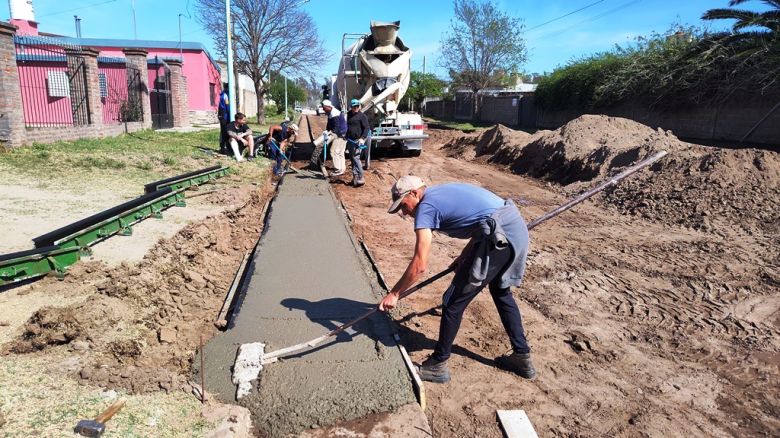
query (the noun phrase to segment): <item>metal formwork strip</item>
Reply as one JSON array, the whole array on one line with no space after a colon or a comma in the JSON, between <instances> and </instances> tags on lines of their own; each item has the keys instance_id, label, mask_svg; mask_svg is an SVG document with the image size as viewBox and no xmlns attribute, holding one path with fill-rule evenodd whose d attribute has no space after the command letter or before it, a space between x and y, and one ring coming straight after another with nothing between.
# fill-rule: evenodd
<instances>
[{"instance_id":1,"label":"metal formwork strip","mask_svg":"<svg viewBox=\"0 0 780 438\"><path fill-rule=\"evenodd\" d=\"M32 251L25 251L26 255L8 258L4 260L0 261L0 287L13 283L36 277L45 275L51 272L55 272L59 276L63 276L68 267L79 261L80 257L80 253L79 248L75 247L66 248L49 247L38 250Z\"/></svg>"},{"instance_id":2,"label":"metal formwork strip","mask_svg":"<svg viewBox=\"0 0 780 438\"><path fill-rule=\"evenodd\" d=\"M116 234L132 235L131 225L150 217L162 218L162 210L175 206L185 206L185 200L184 189L180 189L135 207L92 226L79 231L56 241L56 245L63 248L77 247L81 249L84 254L88 254L90 245Z\"/></svg>"},{"instance_id":3,"label":"metal formwork strip","mask_svg":"<svg viewBox=\"0 0 780 438\"><path fill-rule=\"evenodd\" d=\"M144 187L147 193L164 188L169 187L174 191L184 189L202 184L227 175L231 172L231 167L222 167L218 168L209 168L203 169L203 173L194 174L190 173L181 175L180 178L175 177L148 184Z\"/></svg>"}]
</instances>

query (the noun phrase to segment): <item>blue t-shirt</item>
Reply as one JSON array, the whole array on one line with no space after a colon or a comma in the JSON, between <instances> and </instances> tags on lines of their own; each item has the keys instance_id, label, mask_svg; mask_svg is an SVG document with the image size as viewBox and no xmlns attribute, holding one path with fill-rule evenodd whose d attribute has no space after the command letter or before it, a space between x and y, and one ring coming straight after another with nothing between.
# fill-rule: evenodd
<instances>
[{"instance_id":1,"label":"blue t-shirt","mask_svg":"<svg viewBox=\"0 0 780 438\"><path fill-rule=\"evenodd\" d=\"M504 205L504 200L493 193L480 187L463 183L449 183L427 187L419 204L415 216L415 229L429 229L436 230L455 238L470 238L472 227L481 220L491 215L497 209Z\"/></svg>"}]
</instances>

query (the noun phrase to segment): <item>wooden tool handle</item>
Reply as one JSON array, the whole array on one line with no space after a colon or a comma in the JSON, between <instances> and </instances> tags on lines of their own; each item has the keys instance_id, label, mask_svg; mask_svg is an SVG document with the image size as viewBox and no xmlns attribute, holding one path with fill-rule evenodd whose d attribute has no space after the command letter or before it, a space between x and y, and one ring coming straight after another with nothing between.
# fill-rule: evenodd
<instances>
[{"instance_id":1,"label":"wooden tool handle","mask_svg":"<svg viewBox=\"0 0 780 438\"><path fill-rule=\"evenodd\" d=\"M125 405L126 399L122 398L113 404L97 417L94 420L99 423L104 423L108 421L114 415Z\"/></svg>"}]
</instances>

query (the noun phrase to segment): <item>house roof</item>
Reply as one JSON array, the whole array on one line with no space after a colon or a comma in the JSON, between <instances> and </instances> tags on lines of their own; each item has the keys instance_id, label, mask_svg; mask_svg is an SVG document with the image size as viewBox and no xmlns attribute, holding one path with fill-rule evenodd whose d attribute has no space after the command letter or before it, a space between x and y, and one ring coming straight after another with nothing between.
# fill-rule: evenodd
<instances>
[{"instance_id":1,"label":"house roof","mask_svg":"<svg viewBox=\"0 0 780 438\"><path fill-rule=\"evenodd\" d=\"M140 48L145 49L175 49L203 51L217 71L221 73L221 68L212 57L204 45L198 42L189 42L145 40L117 39L87 38L76 38L64 36L50 36L67 44L94 47Z\"/></svg>"}]
</instances>

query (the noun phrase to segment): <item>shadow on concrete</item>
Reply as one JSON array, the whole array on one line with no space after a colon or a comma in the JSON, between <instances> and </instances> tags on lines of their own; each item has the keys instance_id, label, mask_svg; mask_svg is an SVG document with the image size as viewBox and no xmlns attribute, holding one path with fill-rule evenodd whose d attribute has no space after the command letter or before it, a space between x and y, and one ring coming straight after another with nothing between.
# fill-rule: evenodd
<instances>
[{"instance_id":1,"label":"shadow on concrete","mask_svg":"<svg viewBox=\"0 0 780 438\"><path fill-rule=\"evenodd\" d=\"M311 321L320 324L328 331L334 330L341 325L349 322L375 308L377 303L368 303L342 298L332 298L316 301L299 298L287 298L279 302L290 309L303 310ZM386 314L378 312L370 317L352 326L350 330L337 334L333 340L307 351L285 357L290 358L302 357L340 343L349 342L355 337L364 335L386 347L391 347L396 344L391 331L384 329L390 321ZM421 333L399 324L393 324L396 328L404 346L410 351L434 350L436 339L431 339ZM469 358L486 365L496 367L495 361L456 344L453 346L452 353ZM332 309L336 314L349 316L337 316L333 318L322 318L321 315ZM431 309L424 313L432 317Z\"/></svg>"},{"instance_id":2,"label":"shadow on concrete","mask_svg":"<svg viewBox=\"0 0 780 438\"><path fill-rule=\"evenodd\" d=\"M322 326L327 333L363 315L376 308L377 304L362 302L344 298L330 298L317 301L312 301L301 298L285 298L280 303L289 309L303 310L309 320ZM302 357L340 343L351 342L353 338L360 336L366 336L375 342L386 347L392 347L396 344L393 335L393 331L387 316L381 313L376 313L357 323L350 328L335 335L333 340L304 352L285 357L292 358ZM333 317L323 317L324 313L334 315Z\"/></svg>"}]
</instances>

